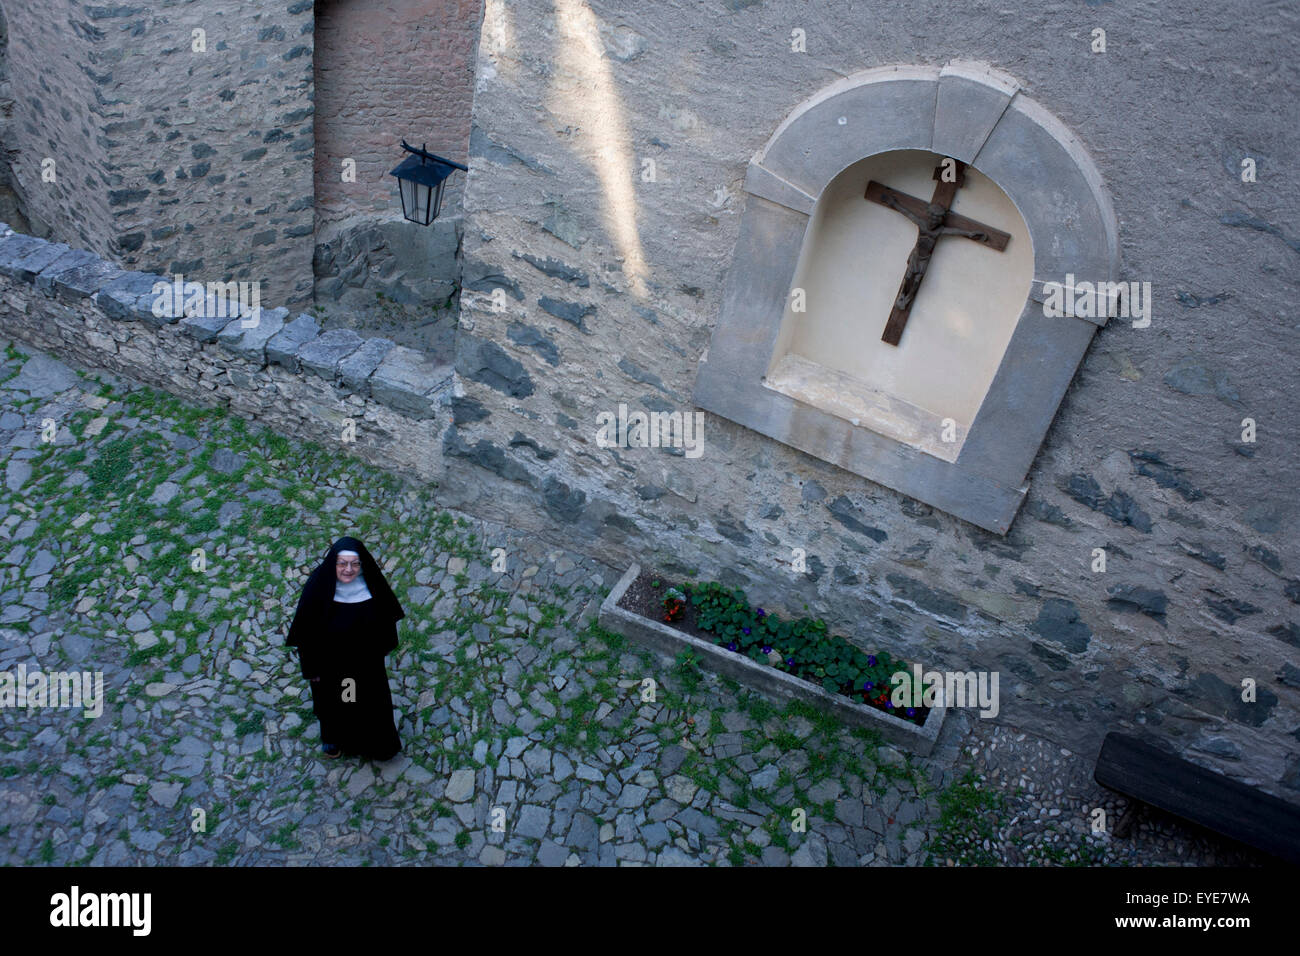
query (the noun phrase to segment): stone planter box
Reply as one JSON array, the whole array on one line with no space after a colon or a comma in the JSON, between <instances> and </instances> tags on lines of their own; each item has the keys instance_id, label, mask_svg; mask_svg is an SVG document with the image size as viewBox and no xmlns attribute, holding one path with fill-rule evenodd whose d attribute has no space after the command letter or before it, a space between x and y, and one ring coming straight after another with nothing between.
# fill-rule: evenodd
<instances>
[{"instance_id":1,"label":"stone planter box","mask_svg":"<svg viewBox=\"0 0 1300 956\"><path fill-rule=\"evenodd\" d=\"M603 603L599 613L599 625L607 630L618 633L671 657L689 649L701 657L703 667L780 700L800 700L836 717L848 725L875 730L888 742L923 756L930 754L943 724L946 708L940 704L932 708L923 727L892 717L874 708L828 692L818 686L678 630L668 624L652 620L617 605L640 573L641 567L634 563L625 573Z\"/></svg>"}]
</instances>

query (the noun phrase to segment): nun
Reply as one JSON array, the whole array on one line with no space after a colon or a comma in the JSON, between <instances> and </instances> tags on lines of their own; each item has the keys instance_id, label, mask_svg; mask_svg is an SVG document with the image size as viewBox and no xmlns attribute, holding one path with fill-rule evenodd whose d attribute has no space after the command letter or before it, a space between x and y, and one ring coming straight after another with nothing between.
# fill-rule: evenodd
<instances>
[{"instance_id":1,"label":"nun","mask_svg":"<svg viewBox=\"0 0 1300 956\"><path fill-rule=\"evenodd\" d=\"M406 615L373 557L359 539L344 536L336 541L305 584L285 644L297 648L302 673L311 688L314 712L319 721L324 756L335 759L345 753L380 761L391 759L402 749L393 718L393 710L384 658L398 646L396 622Z\"/></svg>"}]
</instances>

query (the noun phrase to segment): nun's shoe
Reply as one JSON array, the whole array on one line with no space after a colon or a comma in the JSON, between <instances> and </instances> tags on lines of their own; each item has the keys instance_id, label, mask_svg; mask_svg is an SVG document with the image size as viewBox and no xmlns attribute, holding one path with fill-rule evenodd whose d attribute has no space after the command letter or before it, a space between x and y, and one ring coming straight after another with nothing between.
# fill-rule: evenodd
<instances>
[{"instance_id":1,"label":"nun's shoe","mask_svg":"<svg viewBox=\"0 0 1300 956\"><path fill-rule=\"evenodd\" d=\"M324 744L322 747L322 751L325 756L332 759L336 759L342 756L342 752L336 745L330 744Z\"/></svg>"}]
</instances>

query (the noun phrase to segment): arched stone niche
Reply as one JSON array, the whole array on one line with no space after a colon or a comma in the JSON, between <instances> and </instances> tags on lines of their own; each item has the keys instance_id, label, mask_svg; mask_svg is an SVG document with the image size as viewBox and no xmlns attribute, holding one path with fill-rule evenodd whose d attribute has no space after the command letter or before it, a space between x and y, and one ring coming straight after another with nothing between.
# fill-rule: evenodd
<instances>
[{"instance_id":1,"label":"arched stone niche","mask_svg":"<svg viewBox=\"0 0 1300 956\"><path fill-rule=\"evenodd\" d=\"M1043 314L1044 284L1080 280L1112 282L1119 268L1116 219L1095 168L1079 141L1006 75L979 64L951 63L942 68L901 66L868 70L835 83L794 110L749 165L745 183L747 199L719 318L698 372L694 397L698 406L995 532L1006 533L1028 489L1023 480L1095 330L1107 316L1055 318ZM957 237L939 240L899 348L879 347L880 327L857 323L855 309L876 315L896 294L916 227L902 215L861 198L868 176L928 201L931 187L918 173L948 156L970 167L952 209L1012 234L1006 250L999 254ZM794 310L796 288L805 299L803 313ZM952 426L939 441L940 421Z\"/></svg>"},{"instance_id":2,"label":"arched stone niche","mask_svg":"<svg viewBox=\"0 0 1300 956\"><path fill-rule=\"evenodd\" d=\"M889 316L918 228L900 213L864 199L863 183L876 180L913 196L931 196L931 173L945 158L924 150L895 150L858 161L836 175L819 196L802 247L786 306L765 385L797 400L916 447L948 462L955 462L1012 335L1033 279L1033 254L1026 224L1007 195L979 171L968 169L952 210L981 222L996 223L1012 236L1007 249L999 252L973 242L940 240L913 306L905 335L897 346L881 342L881 318ZM943 422L953 423L946 435Z\"/></svg>"}]
</instances>

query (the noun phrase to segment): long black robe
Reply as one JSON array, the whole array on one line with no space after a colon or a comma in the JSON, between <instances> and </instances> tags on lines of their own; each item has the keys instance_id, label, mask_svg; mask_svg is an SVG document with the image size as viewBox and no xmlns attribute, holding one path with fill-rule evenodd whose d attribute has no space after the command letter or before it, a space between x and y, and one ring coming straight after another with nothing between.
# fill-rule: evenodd
<instances>
[{"instance_id":1,"label":"long black robe","mask_svg":"<svg viewBox=\"0 0 1300 956\"><path fill-rule=\"evenodd\" d=\"M317 642L299 650L304 677L319 677L311 685L314 711L320 722L322 744L334 744L345 753L381 760L391 759L401 748L401 742L393 721L392 702L384 659L397 645L395 623L382 621L374 598L358 603L333 602L332 612L320 630Z\"/></svg>"},{"instance_id":2,"label":"long black robe","mask_svg":"<svg viewBox=\"0 0 1300 956\"><path fill-rule=\"evenodd\" d=\"M391 759L402 747L392 717L392 704L384 658L398 646L396 622L406 616L378 565L360 540L347 536L335 542L306 582L285 643L298 648L302 672L312 690L314 712L320 721L322 744L333 744L348 753L378 760ZM337 581L335 565L340 550L357 552L371 599L351 604L333 600Z\"/></svg>"}]
</instances>

